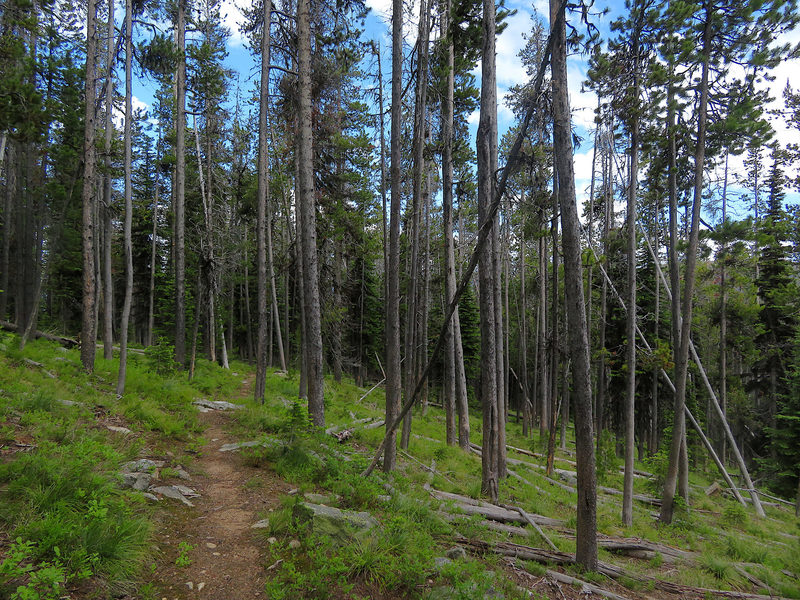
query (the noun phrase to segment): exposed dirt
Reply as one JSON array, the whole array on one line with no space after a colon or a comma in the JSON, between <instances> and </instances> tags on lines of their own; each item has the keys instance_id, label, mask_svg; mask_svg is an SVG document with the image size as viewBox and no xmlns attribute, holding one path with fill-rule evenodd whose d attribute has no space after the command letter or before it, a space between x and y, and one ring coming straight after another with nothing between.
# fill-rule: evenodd
<instances>
[{"instance_id":1,"label":"exposed dirt","mask_svg":"<svg viewBox=\"0 0 800 600\"><path fill-rule=\"evenodd\" d=\"M287 493L291 486L269 470L246 466L238 452L218 452L224 443L243 441L233 437L226 429L227 414L209 411L199 417L206 427L204 436L209 442L190 465L191 481L173 481L187 485L199 493L200 497L191 499L195 506L191 508L169 499L163 499L161 503L171 503L170 509L166 511L157 536L162 556L151 579L160 598L175 599L198 598L213 600L243 600L264 597L265 565L262 560L264 543L251 527L265 513L278 505L280 495ZM186 566L181 566L175 562L182 553L192 562ZM194 549L181 551L181 542L190 544Z\"/></svg>"}]
</instances>

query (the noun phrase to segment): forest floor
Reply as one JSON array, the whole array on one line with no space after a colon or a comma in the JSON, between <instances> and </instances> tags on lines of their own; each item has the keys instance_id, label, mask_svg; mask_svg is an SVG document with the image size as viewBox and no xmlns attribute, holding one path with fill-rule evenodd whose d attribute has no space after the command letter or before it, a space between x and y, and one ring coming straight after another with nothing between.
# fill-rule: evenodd
<instances>
[{"instance_id":1,"label":"forest floor","mask_svg":"<svg viewBox=\"0 0 800 600\"><path fill-rule=\"evenodd\" d=\"M657 478L663 456L638 464L634 528L623 528L619 522L621 475L612 444L598 462L598 474L604 485L597 499L601 565L596 572L582 572L575 564L575 501L571 438L557 456L554 476L545 477L540 441L522 437L517 423L509 423L509 477L502 482L499 506L480 498L480 457L444 444L444 414L438 406L415 412L409 449L398 453L398 469L390 476L377 471L368 479L360 475L384 434L382 390L326 380L326 432L310 428L305 407L296 398L297 374L268 373L266 403L252 402L252 368L239 362L227 371L201 360L192 382L180 373L159 374L154 358L136 353L129 364L128 394L114 395L116 361L98 360L93 377L82 373L77 352L39 341L18 352L13 338L0 341L0 599L123 598L149 600L225 599L448 600L547 598L565 600L601 596L613 599L800 598L800 521L784 506L767 505L767 517L761 519L720 492L705 494L716 475L697 461L691 476L691 511L680 511L672 526L657 523ZM315 530L315 522L299 518L312 503L375 523L361 532L348 524L344 538ZM473 442L480 442L480 417L471 422Z\"/></svg>"}]
</instances>

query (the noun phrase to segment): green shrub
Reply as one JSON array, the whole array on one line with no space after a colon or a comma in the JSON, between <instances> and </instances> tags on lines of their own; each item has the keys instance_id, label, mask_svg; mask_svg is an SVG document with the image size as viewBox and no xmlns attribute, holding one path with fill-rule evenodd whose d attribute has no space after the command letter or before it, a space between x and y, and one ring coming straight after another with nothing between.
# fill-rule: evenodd
<instances>
[{"instance_id":1,"label":"green shrub","mask_svg":"<svg viewBox=\"0 0 800 600\"><path fill-rule=\"evenodd\" d=\"M177 365L174 358L174 346L168 343L166 337L159 337L156 343L145 348L145 363L148 370L163 376L173 374L177 369Z\"/></svg>"}]
</instances>

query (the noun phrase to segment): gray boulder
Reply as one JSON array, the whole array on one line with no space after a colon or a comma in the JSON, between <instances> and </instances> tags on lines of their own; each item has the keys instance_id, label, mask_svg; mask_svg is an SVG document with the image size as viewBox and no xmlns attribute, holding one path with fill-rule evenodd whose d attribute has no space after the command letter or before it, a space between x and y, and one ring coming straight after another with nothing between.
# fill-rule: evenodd
<instances>
[{"instance_id":1,"label":"gray boulder","mask_svg":"<svg viewBox=\"0 0 800 600\"><path fill-rule=\"evenodd\" d=\"M348 541L354 537L361 537L373 528L378 526L378 522L367 512L359 512L344 510L323 505L305 502L296 504L293 510L293 517L300 523L310 523L311 530L316 534L327 535L334 539L342 541Z\"/></svg>"}]
</instances>

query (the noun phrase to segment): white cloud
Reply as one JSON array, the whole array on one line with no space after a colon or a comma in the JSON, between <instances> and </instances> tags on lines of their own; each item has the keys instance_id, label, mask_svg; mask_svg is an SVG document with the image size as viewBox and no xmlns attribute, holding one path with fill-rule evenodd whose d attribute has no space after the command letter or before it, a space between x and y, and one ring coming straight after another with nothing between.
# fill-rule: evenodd
<instances>
[{"instance_id":1,"label":"white cloud","mask_svg":"<svg viewBox=\"0 0 800 600\"><path fill-rule=\"evenodd\" d=\"M112 120L116 129L122 129L124 122L124 106L115 106L112 113ZM149 106L147 103L142 101L134 95L131 100L133 114L138 110L148 110Z\"/></svg>"},{"instance_id":2,"label":"white cloud","mask_svg":"<svg viewBox=\"0 0 800 600\"><path fill-rule=\"evenodd\" d=\"M496 65L497 81L500 86L505 87L525 83L528 79L527 73L518 55L521 49L525 47L526 41L524 35L530 33L531 27L531 16L529 11L519 10L516 14L506 20L507 26L503 33L496 40Z\"/></svg>"},{"instance_id":3,"label":"white cloud","mask_svg":"<svg viewBox=\"0 0 800 600\"><path fill-rule=\"evenodd\" d=\"M586 61L575 57L570 57L567 64L568 87L570 95L570 106L572 114L572 120L573 126L589 129L594 127L594 111L597 105L597 95L592 91L581 91L582 85L587 78L587 65Z\"/></svg>"},{"instance_id":4,"label":"white cloud","mask_svg":"<svg viewBox=\"0 0 800 600\"><path fill-rule=\"evenodd\" d=\"M223 0L221 7L222 20L223 24L230 32L229 44L233 46L240 46L244 44L245 39L241 32L241 28L245 21L245 18L240 7L235 0Z\"/></svg>"},{"instance_id":5,"label":"white cloud","mask_svg":"<svg viewBox=\"0 0 800 600\"><path fill-rule=\"evenodd\" d=\"M379 17L386 22L390 24L392 9L392 0L366 0L366 5Z\"/></svg>"}]
</instances>

